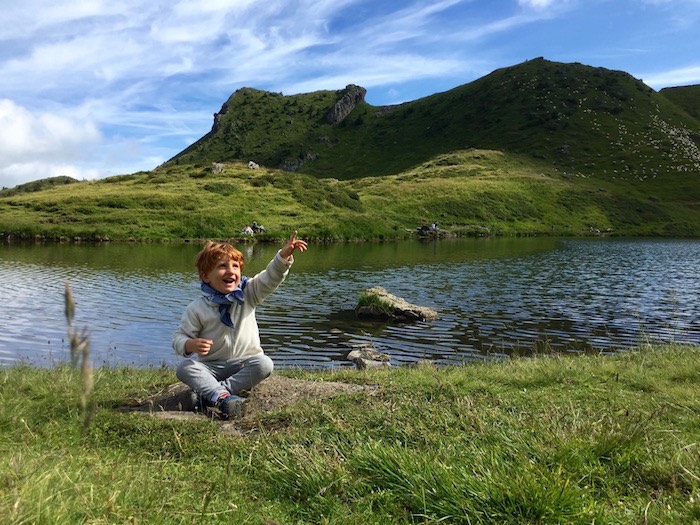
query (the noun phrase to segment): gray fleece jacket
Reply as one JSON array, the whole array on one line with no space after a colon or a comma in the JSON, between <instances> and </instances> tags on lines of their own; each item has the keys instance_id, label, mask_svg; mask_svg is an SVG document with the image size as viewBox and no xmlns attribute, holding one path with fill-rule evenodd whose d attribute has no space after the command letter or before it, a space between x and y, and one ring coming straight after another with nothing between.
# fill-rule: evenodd
<instances>
[{"instance_id":1,"label":"gray fleece jacket","mask_svg":"<svg viewBox=\"0 0 700 525\"><path fill-rule=\"evenodd\" d=\"M172 339L172 347L178 355L185 355L185 344L188 339L203 338L212 340L213 344L208 354L196 356L201 361L218 361L244 358L263 352L255 312L256 307L275 290L285 279L293 262L285 260L278 252L263 271L249 279L244 289L244 304L231 304L230 314L234 328L227 327L220 319L219 305L202 296L188 304Z\"/></svg>"}]
</instances>

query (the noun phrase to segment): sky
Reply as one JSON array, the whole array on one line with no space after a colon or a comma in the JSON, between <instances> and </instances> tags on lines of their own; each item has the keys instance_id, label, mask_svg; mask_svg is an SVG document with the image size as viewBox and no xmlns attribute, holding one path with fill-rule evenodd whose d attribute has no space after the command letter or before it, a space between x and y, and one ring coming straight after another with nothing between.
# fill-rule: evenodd
<instances>
[{"instance_id":1,"label":"sky","mask_svg":"<svg viewBox=\"0 0 700 525\"><path fill-rule=\"evenodd\" d=\"M468 83L499 69L537 57L625 71L655 89L700 83L700 0L119 0L0 0L0 188L62 174L85 180L154 169L210 131L214 115L233 92L244 86L288 95L338 89L354 83L367 88L366 101L375 106L412 101Z\"/></svg>"}]
</instances>

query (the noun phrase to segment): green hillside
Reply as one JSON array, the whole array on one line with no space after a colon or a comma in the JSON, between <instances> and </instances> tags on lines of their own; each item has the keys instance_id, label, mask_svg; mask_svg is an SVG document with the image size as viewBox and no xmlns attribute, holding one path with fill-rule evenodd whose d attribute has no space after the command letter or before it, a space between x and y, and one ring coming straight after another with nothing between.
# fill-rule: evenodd
<instances>
[{"instance_id":1,"label":"green hillside","mask_svg":"<svg viewBox=\"0 0 700 525\"><path fill-rule=\"evenodd\" d=\"M281 239L295 228L310 240L395 239L415 236L417 227L438 220L442 231L457 235L585 235L609 232L618 235L700 236L700 212L697 201L665 191L658 182L652 194L649 185L617 180L602 181L582 176L565 176L545 162L497 151L468 149L446 153L398 174L348 180L320 179L310 175L265 169L251 170L243 163L225 163L220 171L183 163L154 171L108 178L9 196L0 196L0 231L5 239L40 238L136 240L164 239L245 238L239 234L243 226L255 220L267 228L267 234L256 239Z\"/></svg>"},{"instance_id":2,"label":"green hillside","mask_svg":"<svg viewBox=\"0 0 700 525\"><path fill-rule=\"evenodd\" d=\"M10 196L19 194L36 192L56 186L66 185L79 182L78 180L67 176L57 176L38 180L18 185L12 188L5 188L0 190L0 196Z\"/></svg>"},{"instance_id":3,"label":"green hillside","mask_svg":"<svg viewBox=\"0 0 700 525\"><path fill-rule=\"evenodd\" d=\"M659 93L667 98L685 111L692 117L696 119L700 119L700 85L691 85L693 86L688 86L665 88L659 91Z\"/></svg>"},{"instance_id":4,"label":"green hillside","mask_svg":"<svg viewBox=\"0 0 700 525\"><path fill-rule=\"evenodd\" d=\"M700 171L700 123L667 97L661 95L626 73L576 64L564 64L536 59L514 66L498 70L480 79L449 91L397 106L375 108L362 100L340 124L330 124L327 117L334 104L346 93L325 91L288 97L245 88L234 93L218 114L212 131L166 164L181 162L207 164L214 162L251 160L271 168L290 168L317 176L343 179L392 174L408 169L437 155L471 147L517 153L549 162L560 169L604 179L643 180Z\"/></svg>"},{"instance_id":5,"label":"green hillside","mask_svg":"<svg viewBox=\"0 0 700 525\"><path fill-rule=\"evenodd\" d=\"M0 231L3 238L162 239L229 238L254 219L267 227L267 237L281 238L297 227L307 238L329 240L400 238L416 234L416 227L438 221L443 229L457 235L585 235L590 234L700 236L700 122L693 115L695 87L656 92L624 72L536 59L492 73L462 87L396 106L374 107L364 101L365 90L358 86L291 96L245 88L234 93L216 115L213 130L156 170L86 182L44 180L0 192ZM259 164L261 169L248 169L249 160Z\"/></svg>"}]
</instances>

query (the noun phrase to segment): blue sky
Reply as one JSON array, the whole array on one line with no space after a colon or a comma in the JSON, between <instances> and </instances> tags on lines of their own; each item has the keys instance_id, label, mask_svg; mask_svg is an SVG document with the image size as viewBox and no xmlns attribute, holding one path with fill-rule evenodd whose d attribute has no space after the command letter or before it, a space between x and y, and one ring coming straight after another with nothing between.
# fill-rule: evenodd
<instances>
[{"instance_id":1,"label":"blue sky","mask_svg":"<svg viewBox=\"0 0 700 525\"><path fill-rule=\"evenodd\" d=\"M655 89L700 83L700 0L87 0L3 0L0 22L0 188L50 176L67 175L83 180L153 169L211 130L213 114L237 88L250 87L288 94L340 89L353 82L366 88L369 104L382 105L414 100L470 82L499 68L514 65L536 57L626 71Z\"/></svg>"}]
</instances>

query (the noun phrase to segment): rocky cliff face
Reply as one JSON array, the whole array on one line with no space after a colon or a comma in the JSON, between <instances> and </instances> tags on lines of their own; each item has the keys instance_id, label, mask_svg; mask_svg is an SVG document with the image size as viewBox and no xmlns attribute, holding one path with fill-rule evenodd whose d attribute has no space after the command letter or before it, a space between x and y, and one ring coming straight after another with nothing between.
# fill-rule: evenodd
<instances>
[{"instance_id":1,"label":"rocky cliff face","mask_svg":"<svg viewBox=\"0 0 700 525\"><path fill-rule=\"evenodd\" d=\"M228 112L229 105L228 101L223 104L221 109L218 113L214 113L214 120L212 128L210 133L215 133L219 130L222 117Z\"/></svg>"},{"instance_id":2,"label":"rocky cliff face","mask_svg":"<svg viewBox=\"0 0 700 525\"><path fill-rule=\"evenodd\" d=\"M338 91L338 93L341 97L327 115L327 120L330 124L335 125L341 123L354 108L363 101L366 94L366 89L359 86L350 84L343 90Z\"/></svg>"}]
</instances>

